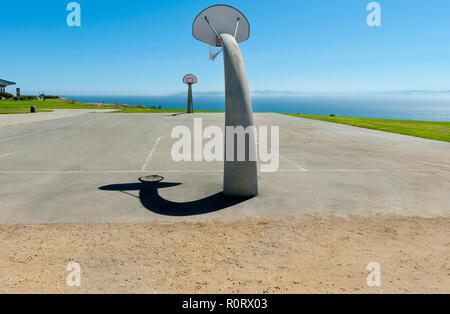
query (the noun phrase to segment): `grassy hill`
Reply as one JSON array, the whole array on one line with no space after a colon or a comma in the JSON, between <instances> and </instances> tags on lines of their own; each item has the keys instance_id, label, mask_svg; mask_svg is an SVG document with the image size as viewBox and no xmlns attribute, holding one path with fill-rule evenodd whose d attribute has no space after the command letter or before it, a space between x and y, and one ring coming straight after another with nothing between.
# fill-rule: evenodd
<instances>
[{"instance_id":1,"label":"grassy hill","mask_svg":"<svg viewBox=\"0 0 450 314\"><path fill-rule=\"evenodd\" d=\"M45 109L114 109L115 107L108 105L87 104L82 102L74 101L62 99L42 100L20 101L21 109L29 108L29 107L34 105L38 110ZM0 100L0 110L14 109L18 110L18 101L10 100Z\"/></svg>"},{"instance_id":2,"label":"grassy hill","mask_svg":"<svg viewBox=\"0 0 450 314\"><path fill-rule=\"evenodd\" d=\"M288 115L336 123L344 124L358 127L383 131L388 132L401 134L443 141L450 142L450 122L433 122L425 121L403 120L374 119L368 118L335 117L323 116L289 114L285 114Z\"/></svg>"}]
</instances>

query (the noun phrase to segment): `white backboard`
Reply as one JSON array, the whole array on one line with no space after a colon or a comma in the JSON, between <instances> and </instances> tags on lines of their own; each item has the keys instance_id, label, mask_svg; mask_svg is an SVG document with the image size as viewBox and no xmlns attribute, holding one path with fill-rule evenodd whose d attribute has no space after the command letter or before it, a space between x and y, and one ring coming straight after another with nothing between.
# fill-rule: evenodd
<instances>
[{"instance_id":1,"label":"white backboard","mask_svg":"<svg viewBox=\"0 0 450 314\"><path fill-rule=\"evenodd\" d=\"M204 10L198 15L193 24L193 36L198 40L209 44L213 46L220 47L221 43L217 40L217 36L210 26L205 18L206 17L211 25L219 35L224 34L229 34L233 36L236 34L235 38L238 43L247 40L250 35L250 26L247 19L239 10L227 5L215 5Z\"/></svg>"},{"instance_id":2,"label":"white backboard","mask_svg":"<svg viewBox=\"0 0 450 314\"><path fill-rule=\"evenodd\" d=\"M198 80L196 76L192 74L188 74L183 77L183 83L188 84L194 84L198 83Z\"/></svg>"}]
</instances>

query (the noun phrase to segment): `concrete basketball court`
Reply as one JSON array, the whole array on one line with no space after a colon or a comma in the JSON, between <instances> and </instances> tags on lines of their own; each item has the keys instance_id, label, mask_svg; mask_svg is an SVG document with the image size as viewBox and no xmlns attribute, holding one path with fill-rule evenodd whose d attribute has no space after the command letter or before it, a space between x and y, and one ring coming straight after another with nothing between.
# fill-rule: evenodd
<instances>
[{"instance_id":1,"label":"concrete basketball court","mask_svg":"<svg viewBox=\"0 0 450 314\"><path fill-rule=\"evenodd\" d=\"M362 215L415 215L425 217L450 216L450 143L441 142L270 113L255 114L255 124L260 125L276 125L280 127L280 167L277 173L259 173L260 196L246 200L228 200L222 197L223 162L173 162L169 151L175 141L169 137L172 129L176 125L186 125L193 129L193 118L201 117L204 125L224 125L224 113L186 114L173 115L169 113L157 114L90 113L76 116L0 129L0 224L25 224L123 222L131 223L148 222L198 221L211 219L230 220L252 217L265 218L311 214ZM149 186L140 182L139 178L148 175L159 175L165 178L161 183Z\"/></svg>"}]
</instances>

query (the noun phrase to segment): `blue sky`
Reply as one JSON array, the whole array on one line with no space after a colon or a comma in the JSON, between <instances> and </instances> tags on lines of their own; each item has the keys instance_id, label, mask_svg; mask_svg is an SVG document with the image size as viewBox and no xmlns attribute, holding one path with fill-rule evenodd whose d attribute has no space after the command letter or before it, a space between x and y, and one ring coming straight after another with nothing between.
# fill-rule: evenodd
<instances>
[{"instance_id":1,"label":"blue sky","mask_svg":"<svg viewBox=\"0 0 450 314\"><path fill-rule=\"evenodd\" d=\"M155 95L180 93L186 89L181 80L184 74L193 72L199 76L199 83L195 88L197 92L223 91L223 62L221 57L213 63L208 60L208 46L192 38L192 22L199 12L210 5L221 3L233 5L246 15L251 25L251 38L241 45L252 91L268 90L307 93L351 93L414 90L450 90L450 0L381 0L382 27L372 28L366 24L368 0L242 0L238 1L168 0L153 1L145 0L114 1L96 0L80 0L83 26L71 28L66 23L68 0L19 0L14 1L2 1L0 15L1 46L0 51L0 78L17 82L23 93L35 94L40 92L63 95Z\"/></svg>"}]
</instances>

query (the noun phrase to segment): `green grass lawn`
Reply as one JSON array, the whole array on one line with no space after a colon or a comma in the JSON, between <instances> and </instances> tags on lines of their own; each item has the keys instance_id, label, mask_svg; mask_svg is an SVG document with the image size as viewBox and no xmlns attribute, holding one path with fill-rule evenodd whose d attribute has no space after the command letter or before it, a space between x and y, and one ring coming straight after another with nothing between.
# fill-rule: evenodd
<instances>
[{"instance_id":1,"label":"green grass lawn","mask_svg":"<svg viewBox=\"0 0 450 314\"><path fill-rule=\"evenodd\" d=\"M76 101L64 100L49 100L21 101L21 108L29 111L30 106L36 106L37 109L42 111L42 109L115 109L115 106L99 106L91 104L84 103ZM133 108L121 108L121 110L115 112L124 113L181 113L186 112L186 109L167 109ZM0 100L0 111L11 110L17 110L18 106L18 101ZM206 113L211 112L224 112L222 111L215 111L197 110L193 111L199 113L204 112Z\"/></svg>"},{"instance_id":2,"label":"green grass lawn","mask_svg":"<svg viewBox=\"0 0 450 314\"><path fill-rule=\"evenodd\" d=\"M20 111L17 109L0 109L0 114L26 114L30 113L30 110L28 109L21 109ZM38 110L35 112L51 112L54 110Z\"/></svg>"},{"instance_id":3,"label":"green grass lawn","mask_svg":"<svg viewBox=\"0 0 450 314\"><path fill-rule=\"evenodd\" d=\"M30 106L36 106L37 109L98 109L113 109L116 107L106 106L100 106L85 104L81 102L66 100L46 100L20 101L21 108L26 108L29 110ZM4 100L0 100L0 109L18 109L18 102L16 101Z\"/></svg>"},{"instance_id":4,"label":"green grass lawn","mask_svg":"<svg viewBox=\"0 0 450 314\"><path fill-rule=\"evenodd\" d=\"M334 117L307 115L287 114L288 115L330 122L343 124L382 131L407 135L443 141L450 142L450 122L432 122L424 121L402 120L373 119L369 118Z\"/></svg>"}]
</instances>

